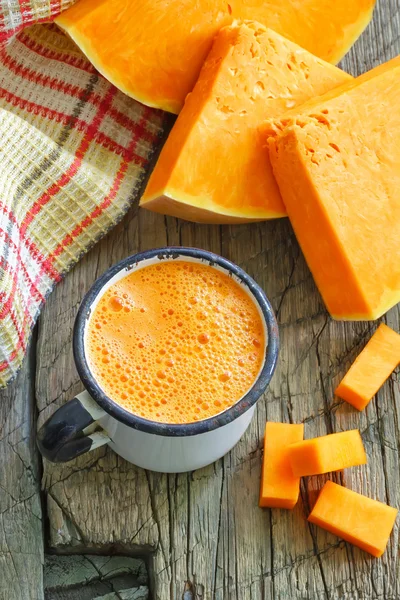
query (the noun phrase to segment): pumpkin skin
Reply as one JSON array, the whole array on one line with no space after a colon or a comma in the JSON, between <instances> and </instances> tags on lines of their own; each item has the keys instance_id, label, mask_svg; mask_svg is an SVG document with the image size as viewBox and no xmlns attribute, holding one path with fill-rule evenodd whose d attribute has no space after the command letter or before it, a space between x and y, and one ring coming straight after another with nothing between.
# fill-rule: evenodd
<instances>
[{"instance_id":1,"label":"pumpkin skin","mask_svg":"<svg viewBox=\"0 0 400 600\"><path fill-rule=\"evenodd\" d=\"M72 38L100 72L123 92L147 105L178 113L182 107L186 96L192 89L198 77L202 64L210 49L214 37L221 27L231 24L235 19L255 20L276 31L324 60L336 64L341 59L361 33L372 17L375 0L299 0L152 0L79 0L55 20ZM297 7L303 3L302 11Z\"/></svg>"},{"instance_id":2,"label":"pumpkin skin","mask_svg":"<svg viewBox=\"0 0 400 600\"><path fill-rule=\"evenodd\" d=\"M141 201L141 206L156 212L202 223L238 223L283 217L286 213L273 173L264 137L260 135L260 125L266 117L276 117L308 99L353 79L350 75L312 55L287 39L255 22L246 22L221 29L205 62L193 92L189 94L158 160Z\"/></svg>"},{"instance_id":3,"label":"pumpkin skin","mask_svg":"<svg viewBox=\"0 0 400 600\"><path fill-rule=\"evenodd\" d=\"M299 107L297 116L287 114L270 125L267 135L273 170L297 238L326 305L333 318L341 320L375 320L400 301L400 170L400 109L398 99L400 95L400 56L328 93Z\"/></svg>"}]
</instances>

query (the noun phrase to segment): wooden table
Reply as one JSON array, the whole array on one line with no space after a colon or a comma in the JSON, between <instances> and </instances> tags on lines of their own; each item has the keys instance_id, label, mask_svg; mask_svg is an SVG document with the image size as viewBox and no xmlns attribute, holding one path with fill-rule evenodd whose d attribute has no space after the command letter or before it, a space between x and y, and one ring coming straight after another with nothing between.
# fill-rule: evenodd
<instances>
[{"instance_id":1,"label":"wooden table","mask_svg":"<svg viewBox=\"0 0 400 600\"><path fill-rule=\"evenodd\" d=\"M306 522L306 517L325 478L308 478L302 482L301 499L294 511L260 510L257 505L265 419L304 423L307 438L359 427L368 453L368 466L352 469L332 479L393 506L400 507L400 390L398 374L393 376L362 414L333 397L333 389L375 328L377 323L341 323L329 319L287 219L246 226L198 226L133 208L124 220L78 264L49 298L32 340L30 353L18 378L0 397L0 600L41 600L43 596L42 566L45 554L103 555L96 557L48 558L46 569L46 599L146 598L148 594L141 562L119 564L131 578L129 586L103 588L105 558L112 553L144 559L149 571L151 598L162 600L360 599L398 600L400 596L399 528L397 524L386 553L382 559L375 559ZM144 471L124 461L105 446L66 465L43 464L35 448L35 427L82 388L73 363L71 340L73 322L83 294L105 269L131 253L165 244L197 246L222 254L239 264L264 287L275 308L280 323L281 345L279 367L247 434L227 456L207 468L189 474L163 475ZM382 0L373 22L342 64L354 76L400 53L400 8L398 0ZM382 319L399 332L400 328L399 306ZM93 587L85 585L94 578L100 581ZM58 572L62 591L56 591Z\"/></svg>"}]
</instances>

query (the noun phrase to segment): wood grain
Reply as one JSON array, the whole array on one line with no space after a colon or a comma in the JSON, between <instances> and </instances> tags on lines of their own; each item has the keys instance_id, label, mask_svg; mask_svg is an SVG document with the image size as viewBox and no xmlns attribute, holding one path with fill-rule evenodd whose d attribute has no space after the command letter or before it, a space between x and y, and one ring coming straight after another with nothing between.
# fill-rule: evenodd
<instances>
[{"instance_id":1,"label":"wood grain","mask_svg":"<svg viewBox=\"0 0 400 600\"><path fill-rule=\"evenodd\" d=\"M40 320L37 356L37 398L41 421L82 388L73 364L71 342L73 321L83 294L107 267L128 255L147 248L169 244L196 246L218 252L241 265L264 287L278 314L281 336L280 364L269 390L260 401L250 429L237 446L223 459L201 471L179 475L162 475L142 471L103 448L63 466L44 464L44 486L50 525L48 542L54 550L111 547L150 556L154 600L257 600L266 599L397 600L400 596L399 529L397 524L385 557L373 560L359 550L308 524L306 517L325 478L304 479L299 503L294 511L260 510L257 505L263 433L265 419L305 423L307 437L354 428L361 429L370 464L333 477L354 489L400 508L399 428L400 392L398 375L394 375L362 414L332 396L336 384L377 325L370 323L342 323L332 321L327 314L287 220L252 225L219 227L193 225L132 208L122 223L87 255L51 296ZM355 76L400 52L400 9L397 0L381 1L371 25L343 62L343 67ZM383 320L399 331L399 308L394 308Z\"/></svg>"},{"instance_id":2,"label":"wood grain","mask_svg":"<svg viewBox=\"0 0 400 600\"><path fill-rule=\"evenodd\" d=\"M42 574L43 556L43 545L38 455L35 446L35 418L34 393L32 377L34 373L33 353L29 352L22 369L16 380L5 390L1 392L0 405L0 600L42 600L43 596Z\"/></svg>"},{"instance_id":3,"label":"wood grain","mask_svg":"<svg viewBox=\"0 0 400 600\"><path fill-rule=\"evenodd\" d=\"M80 555L66 556L46 555L44 569L44 600L148 600L149 596L147 573L143 561L129 557L117 556Z\"/></svg>"}]
</instances>

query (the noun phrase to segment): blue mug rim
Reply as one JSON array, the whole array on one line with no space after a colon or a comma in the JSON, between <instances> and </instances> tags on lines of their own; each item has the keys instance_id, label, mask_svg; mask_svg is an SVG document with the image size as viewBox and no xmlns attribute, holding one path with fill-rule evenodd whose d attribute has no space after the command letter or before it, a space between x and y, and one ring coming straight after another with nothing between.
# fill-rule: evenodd
<instances>
[{"instance_id":1,"label":"blue mug rim","mask_svg":"<svg viewBox=\"0 0 400 600\"><path fill-rule=\"evenodd\" d=\"M84 297L76 316L73 335L73 354L78 373L85 387L96 402L104 411L120 422L136 430L156 435L174 437L184 437L197 435L212 431L230 423L242 415L254 405L265 391L275 371L279 350L279 335L277 321L272 307L263 289L241 268L229 260L209 251L196 248L168 246L149 250L127 257L110 268L96 280ZM259 306L266 322L268 338L264 363L258 376L250 390L235 404L219 414L197 422L178 424L163 423L142 418L124 409L109 397L101 388L92 374L86 358L84 341L85 325L90 316L93 302L109 280L122 270L129 272L131 268L144 261L156 257L163 259L176 259L188 257L199 259L213 266L217 265L235 275L247 288Z\"/></svg>"}]
</instances>

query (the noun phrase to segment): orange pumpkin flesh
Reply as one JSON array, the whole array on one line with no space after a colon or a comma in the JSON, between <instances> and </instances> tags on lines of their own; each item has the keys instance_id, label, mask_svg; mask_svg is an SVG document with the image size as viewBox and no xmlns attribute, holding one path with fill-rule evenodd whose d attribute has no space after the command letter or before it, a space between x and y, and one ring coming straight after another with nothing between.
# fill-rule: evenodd
<instances>
[{"instance_id":1,"label":"orange pumpkin flesh","mask_svg":"<svg viewBox=\"0 0 400 600\"><path fill-rule=\"evenodd\" d=\"M359 430L344 431L346 432L335 433L291 444L288 449L288 458L294 476L299 477L317 475L340 470L350 467L367 463L366 455Z\"/></svg>"},{"instance_id":2,"label":"orange pumpkin flesh","mask_svg":"<svg viewBox=\"0 0 400 600\"><path fill-rule=\"evenodd\" d=\"M378 501L371 499L327 480L308 519L310 522L319 526L368 552L378 558L384 553L399 510Z\"/></svg>"},{"instance_id":3,"label":"orange pumpkin flesh","mask_svg":"<svg viewBox=\"0 0 400 600\"><path fill-rule=\"evenodd\" d=\"M304 432L304 424L292 424L267 422L265 427L264 450L263 463L261 475L259 506L263 507L293 509L298 500L300 489L300 478L293 475L289 459L289 445L303 440Z\"/></svg>"},{"instance_id":4,"label":"orange pumpkin flesh","mask_svg":"<svg viewBox=\"0 0 400 600\"><path fill-rule=\"evenodd\" d=\"M371 400L400 363L400 335L382 322L377 330L357 358L335 391L336 395L345 400L359 410L363 410Z\"/></svg>"},{"instance_id":5,"label":"orange pumpkin flesh","mask_svg":"<svg viewBox=\"0 0 400 600\"><path fill-rule=\"evenodd\" d=\"M192 90L214 37L221 27L231 24L235 19L256 20L273 29L324 60L336 64L348 50L371 19L375 0L306 0L299 9L299 0L223 0L135 0L80 0L55 20L72 38L93 63L95 67L122 91L145 104L176 113L180 111L187 93Z\"/></svg>"},{"instance_id":6,"label":"orange pumpkin flesh","mask_svg":"<svg viewBox=\"0 0 400 600\"><path fill-rule=\"evenodd\" d=\"M400 93L400 57L323 96L300 107L297 116L279 119L269 129L270 158L281 193L297 237L329 312L335 319L360 320L374 320L400 301L400 172L398 166L400 162L400 110L398 100Z\"/></svg>"},{"instance_id":7,"label":"orange pumpkin flesh","mask_svg":"<svg viewBox=\"0 0 400 600\"><path fill-rule=\"evenodd\" d=\"M287 215L273 175L264 138L260 135L259 126L265 118L283 114L290 108L352 79L349 75L316 57L274 32L253 21L223 28L219 33L207 58L193 92L189 95L158 160L141 201L142 206L154 211L193 221L208 223L236 223L281 217Z\"/></svg>"}]
</instances>

